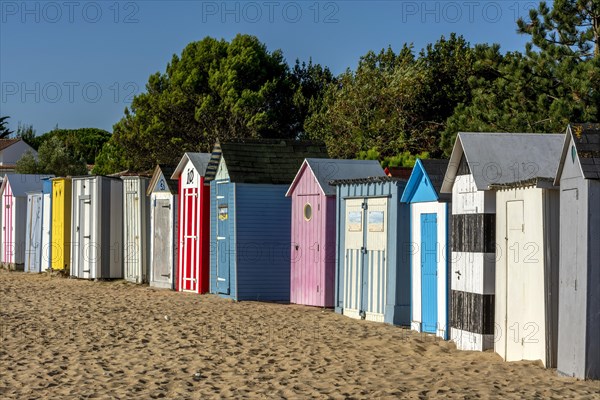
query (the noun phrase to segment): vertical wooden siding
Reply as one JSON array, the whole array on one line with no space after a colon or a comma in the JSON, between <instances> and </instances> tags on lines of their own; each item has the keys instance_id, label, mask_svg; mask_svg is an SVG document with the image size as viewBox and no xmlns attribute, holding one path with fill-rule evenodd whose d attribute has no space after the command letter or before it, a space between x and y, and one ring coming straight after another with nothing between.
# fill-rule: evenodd
<instances>
[{"instance_id":1,"label":"vertical wooden siding","mask_svg":"<svg viewBox=\"0 0 600 400\"><path fill-rule=\"evenodd\" d=\"M292 232L291 243L291 286L290 299L291 303L326 307L326 292L327 288L325 283L326 265L325 261L327 236L327 218L326 199L309 166L305 166L292 194L292 211L291 226ZM304 208L309 203L312 211L312 218L307 221L304 215Z\"/></svg>"},{"instance_id":2,"label":"vertical wooden siding","mask_svg":"<svg viewBox=\"0 0 600 400\"><path fill-rule=\"evenodd\" d=\"M235 250L237 261L237 300L290 301L290 254L291 232L291 200L285 197L288 185L250 184L239 184L235 185L236 219L236 229L237 241Z\"/></svg>"},{"instance_id":3,"label":"vertical wooden siding","mask_svg":"<svg viewBox=\"0 0 600 400\"><path fill-rule=\"evenodd\" d=\"M52 241L51 252L52 261L51 266L53 270L61 270L68 269L70 264L71 221L72 200L71 195L71 179L57 179L52 181Z\"/></svg>"}]
</instances>

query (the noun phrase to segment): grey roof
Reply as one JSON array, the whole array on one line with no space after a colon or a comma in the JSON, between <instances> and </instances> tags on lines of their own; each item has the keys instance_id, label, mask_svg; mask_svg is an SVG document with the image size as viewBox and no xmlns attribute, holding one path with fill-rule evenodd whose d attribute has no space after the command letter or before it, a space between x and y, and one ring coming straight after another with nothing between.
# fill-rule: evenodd
<instances>
[{"instance_id":1,"label":"grey roof","mask_svg":"<svg viewBox=\"0 0 600 400\"><path fill-rule=\"evenodd\" d=\"M162 173L165 178L166 183L169 190L172 194L178 194L178 181L171 178L175 170L175 166L166 165L162 164L158 164L155 168L150 181L148 185L147 191L147 195L151 194L153 190L155 185L156 185L161 174Z\"/></svg>"},{"instance_id":2,"label":"grey roof","mask_svg":"<svg viewBox=\"0 0 600 400\"><path fill-rule=\"evenodd\" d=\"M185 152L179 163L171 176L172 179L178 179L182 172L184 167L188 160L189 160L201 176L205 176L211 162L211 153L199 153Z\"/></svg>"},{"instance_id":3,"label":"grey roof","mask_svg":"<svg viewBox=\"0 0 600 400\"><path fill-rule=\"evenodd\" d=\"M445 159L421 159L421 162L434 188L439 195L444 180L445 174L450 160Z\"/></svg>"},{"instance_id":4,"label":"grey roof","mask_svg":"<svg viewBox=\"0 0 600 400\"><path fill-rule=\"evenodd\" d=\"M24 197L28 192L41 191L44 178L50 178L55 176L53 175L20 174L10 173L5 175L4 179L0 188L0 193L3 193L8 182L10 182L10 186L14 197Z\"/></svg>"},{"instance_id":5,"label":"grey roof","mask_svg":"<svg viewBox=\"0 0 600 400\"><path fill-rule=\"evenodd\" d=\"M361 178L373 176L386 176L384 171L377 160L357 160L335 159L329 159L307 158L302 165L292 183L286 195L289 196L293 190L302 173L306 167L310 168L323 192L327 196L335 195L336 191L335 187L329 183L333 180Z\"/></svg>"},{"instance_id":6,"label":"grey roof","mask_svg":"<svg viewBox=\"0 0 600 400\"><path fill-rule=\"evenodd\" d=\"M327 158L327 151L325 146L322 142L273 139L240 139L236 140L221 141L218 145L226 165L231 182L244 183L291 184L305 158Z\"/></svg>"},{"instance_id":7,"label":"grey roof","mask_svg":"<svg viewBox=\"0 0 600 400\"><path fill-rule=\"evenodd\" d=\"M557 170L565 134L502 133L462 133L458 134L441 189L441 193L451 193L461 159L464 155L478 190L488 190L490 185L501 184L521 181L533 178L554 178Z\"/></svg>"}]
</instances>

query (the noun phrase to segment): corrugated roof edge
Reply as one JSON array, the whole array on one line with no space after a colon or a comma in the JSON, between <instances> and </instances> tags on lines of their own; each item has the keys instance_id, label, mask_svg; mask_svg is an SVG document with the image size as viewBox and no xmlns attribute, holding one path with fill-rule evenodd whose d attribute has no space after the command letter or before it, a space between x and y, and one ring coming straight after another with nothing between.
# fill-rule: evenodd
<instances>
[{"instance_id":1,"label":"corrugated roof edge","mask_svg":"<svg viewBox=\"0 0 600 400\"><path fill-rule=\"evenodd\" d=\"M335 186L345 184L356 184L373 183L396 182L402 183L402 182L406 183L407 179L393 177L383 176L376 177L367 177L363 178L347 179L335 180L329 181L329 184Z\"/></svg>"},{"instance_id":2,"label":"corrugated roof edge","mask_svg":"<svg viewBox=\"0 0 600 400\"><path fill-rule=\"evenodd\" d=\"M535 186L540 188L555 189L559 189L559 187L554 185L554 178L546 177L536 177L536 178L501 184L495 184L489 185L489 190L502 190L507 189L528 187Z\"/></svg>"}]
</instances>

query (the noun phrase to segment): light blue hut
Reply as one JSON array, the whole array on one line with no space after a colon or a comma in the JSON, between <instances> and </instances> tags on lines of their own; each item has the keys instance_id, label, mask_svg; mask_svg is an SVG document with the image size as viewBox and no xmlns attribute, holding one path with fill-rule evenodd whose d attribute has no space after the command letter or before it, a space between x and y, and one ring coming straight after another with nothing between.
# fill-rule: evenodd
<instances>
[{"instance_id":1,"label":"light blue hut","mask_svg":"<svg viewBox=\"0 0 600 400\"><path fill-rule=\"evenodd\" d=\"M401 199L403 203L410 204L411 263L411 328L416 331L434 334L444 339L448 339L450 281L448 234L449 221L451 213L450 200L451 194L440 194L440 190L448 164L448 160L417 160Z\"/></svg>"},{"instance_id":2,"label":"light blue hut","mask_svg":"<svg viewBox=\"0 0 600 400\"><path fill-rule=\"evenodd\" d=\"M406 181L388 177L371 177L362 179L354 179L331 181L337 188L337 231L336 235L337 249L335 291L335 311L349 317L406 326L410 324L410 266L409 215L408 205L399 201L406 185Z\"/></svg>"}]
</instances>

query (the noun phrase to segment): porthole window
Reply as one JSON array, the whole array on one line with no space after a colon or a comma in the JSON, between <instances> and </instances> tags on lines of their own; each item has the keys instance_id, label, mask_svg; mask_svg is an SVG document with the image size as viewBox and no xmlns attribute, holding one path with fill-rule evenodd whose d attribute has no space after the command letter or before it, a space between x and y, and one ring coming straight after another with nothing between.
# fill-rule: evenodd
<instances>
[{"instance_id":1,"label":"porthole window","mask_svg":"<svg viewBox=\"0 0 600 400\"><path fill-rule=\"evenodd\" d=\"M304 218L306 221L310 221L312 218L312 207L310 203L306 203L303 210Z\"/></svg>"}]
</instances>

